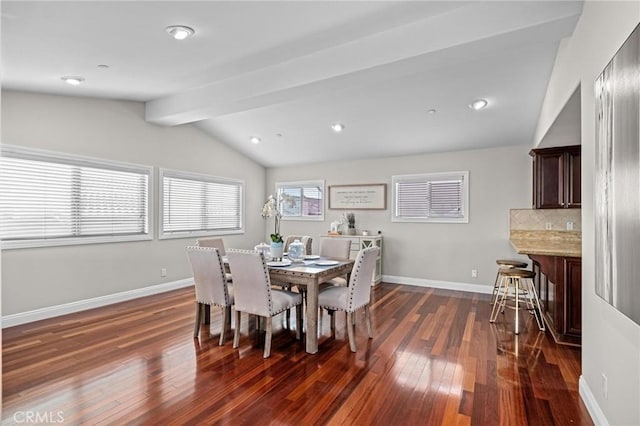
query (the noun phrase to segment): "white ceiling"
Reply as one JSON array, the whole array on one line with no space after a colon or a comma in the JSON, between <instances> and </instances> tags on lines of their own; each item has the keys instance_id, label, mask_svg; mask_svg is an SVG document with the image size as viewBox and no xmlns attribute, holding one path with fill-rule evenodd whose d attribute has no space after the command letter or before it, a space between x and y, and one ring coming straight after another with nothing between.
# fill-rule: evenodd
<instances>
[{"instance_id":1,"label":"white ceiling","mask_svg":"<svg viewBox=\"0 0 640 426\"><path fill-rule=\"evenodd\" d=\"M560 39L571 35L582 9L582 1L468 1L283 1L148 1L2 2L2 87L7 89L146 102L146 120L162 125L196 124L199 128L267 167L522 144L530 146ZM176 24L188 25L196 30L195 36L180 42L169 37L163 28ZM71 87L60 80L65 74L85 77L82 85ZM478 112L467 107L476 98L487 98L490 106ZM338 135L329 128L334 121L344 123L346 129ZM263 141L255 146L248 139L257 135Z\"/></svg>"}]
</instances>

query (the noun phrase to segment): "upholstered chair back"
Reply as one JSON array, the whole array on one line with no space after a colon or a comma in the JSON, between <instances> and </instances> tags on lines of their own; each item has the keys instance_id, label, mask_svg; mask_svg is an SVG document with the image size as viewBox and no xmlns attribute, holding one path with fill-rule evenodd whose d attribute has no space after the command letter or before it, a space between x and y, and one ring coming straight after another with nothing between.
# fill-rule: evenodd
<instances>
[{"instance_id":1,"label":"upholstered chair back","mask_svg":"<svg viewBox=\"0 0 640 426\"><path fill-rule=\"evenodd\" d=\"M335 259L348 259L350 255L351 243L351 239L345 238L322 238L320 246L320 256Z\"/></svg>"},{"instance_id":2,"label":"upholstered chair back","mask_svg":"<svg viewBox=\"0 0 640 426\"><path fill-rule=\"evenodd\" d=\"M313 240L311 236L290 235L286 237L284 245L284 251L287 252L290 244L297 240L301 242L305 248L305 254L312 254L312 242Z\"/></svg>"},{"instance_id":3,"label":"upholstered chair back","mask_svg":"<svg viewBox=\"0 0 640 426\"><path fill-rule=\"evenodd\" d=\"M227 284L225 277L225 272L223 262L218 248L204 247L187 247L187 253L192 269L195 285L196 301L200 303L225 307L233 304L233 297Z\"/></svg>"},{"instance_id":4,"label":"upholstered chair back","mask_svg":"<svg viewBox=\"0 0 640 426\"><path fill-rule=\"evenodd\" d=\"M241 250L228 250L227 255L230 268L233 275L235 303L235 310L239 311L262 316L267 317L273 316L271 288L269 273L262 253L253 251Z\"/></svg>"},{"instance_id":5,"label":"upholstered chair back","mask_svg":"<svg viewBox=\"0 0 640 426\"><path fill-rule=\"evenodd\" d=\"M348 286L349 290L346 309L348 312L352 312L370 303L371 284L379 249L378 247L368 247L360 251L355 261Z\"/></svg>"},{"instance_id":6,"label":"upholstered chair back","mask_svg":"<svg viewBox=\"0 0 640 426\"><path fill-rule=\"evenodd\" d=\"M219 250L221 256L226 256L226 251L223 239L215 237L217 238L210 238L198 239L196 242L197 246L202 247L213 247Z\"/></svg>"}]
</instances>

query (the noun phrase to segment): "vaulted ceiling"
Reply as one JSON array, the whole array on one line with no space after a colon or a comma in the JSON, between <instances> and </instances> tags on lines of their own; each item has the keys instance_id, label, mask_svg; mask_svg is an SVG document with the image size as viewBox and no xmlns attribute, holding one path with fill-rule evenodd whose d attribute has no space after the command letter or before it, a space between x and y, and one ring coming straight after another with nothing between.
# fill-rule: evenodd
<instances>
[{"instance_id":1,"label":"vaulted ceiling","mask_svg":"<svg viewBox=\"0 0 640 426\"><path fill-rule=\"evenodd\" d=\"M317 162L449 151L532 143L537 120L560 41L571 35L582 9L581 1L450 1L138 1L2 2L2 89L6 89L146 102L146 121L169 127L192 123L219 140L268 167ZM195 29L194 36L180 41L170 38L164 28L178 23ZM68 74L85 78L80 85L70 86L60 79ZM473 111L468 104L481 97L490 103L483 110ZM329 126L338 122L346 126L337 134ZM254 136L262 141L256 145L249 140Z\"/></svg>"}]
</instances>

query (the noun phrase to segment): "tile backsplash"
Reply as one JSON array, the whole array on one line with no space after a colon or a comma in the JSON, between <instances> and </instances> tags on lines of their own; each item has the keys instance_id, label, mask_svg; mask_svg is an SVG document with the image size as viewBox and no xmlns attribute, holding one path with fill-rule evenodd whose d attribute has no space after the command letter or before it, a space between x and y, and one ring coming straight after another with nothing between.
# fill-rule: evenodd
<instances>
[{"instance_id":1,"label":"tile backsplash","mask_svg":"<svg viewBox=\"0 0 640 426\"><path fill-rule=\"evenodd\" d=\"M567 231L567 222L573 222L573 231L581 231L581 209L510 209L510 230L544 230Z\"/></svg>"}]
</instances>

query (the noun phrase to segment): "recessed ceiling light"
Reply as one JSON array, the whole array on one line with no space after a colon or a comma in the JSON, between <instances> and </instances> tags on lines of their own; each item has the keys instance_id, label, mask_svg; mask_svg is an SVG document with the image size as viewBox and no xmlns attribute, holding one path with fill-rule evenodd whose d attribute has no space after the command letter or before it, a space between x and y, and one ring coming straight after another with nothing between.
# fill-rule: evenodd
<instances>
[{"instance_id":1,"label":"recessed ceiling light","mask_svg":"<svg viewBox=\"0 0 640 426\"><path fill-rule=\"evenodd\" d=\"M470 108L476 110L480 110L484 108L488 105L488 101L484 99L475 99L469 106Z\"/></svg>"},{"instance_id":2,"label":"recessed ceiling light","mask_svg":"<svg viewBox=\"0 0 640 426\"><path fill-rule=\"evenodd\" d=\"M68 84L73 85L75 86L78 85L84 81L84 78L76 76L65 76L60 78Z\"/></svg>"},{"instance_id":3,"label":"recessed ceiling light","mask_svg":"<svg viewBox=\"0 0 640 426\"><path fill-rule=\"evenodd\" d=\"M427 112L427 113L432 115L436 113L438 111L435 109L429 109Z\"/></svg>"},{"instance_id":4,"label":"recessed ceiling light","mask_svg":"<svg viewBox=\"0 0 640 426\"><path fill-rule=\"evenodd\" d=\"M252 136L250 139L250 141L254 144L258 144L262 141L261 140L260 138L256 136Z\"/></svg>"},{"instance_id":5,"label":"recessed ceiling light","mask_svg":"<svg viewBox=\"0 0 640 426\"><path fill-rule=\"evenodd\" d=\"M343 124L339 123L335 123L331 125L331 128L334 132L339 133L343 131L345 127Z\"/></svg>"},{"instance_id":6,"label":"recessed ceiling light","mask_svg":"<svg viewBox=\"0 0 640 426\"><path fill-rule=\"evenodd\" d=\"M174 39L179 40L183 40L189 37L195 33L194 29L186 26L178 25L172 25L174 26L169 26L165 29Z\"/></svg>"},{"instance_id":7,"label":"recessed ceiling light","mask_svg":"<svg viewBox=\"0 0 640 426\"><path fill-rule=\"evenodd\" d=\"M101 69L106 69L110 68L110 66L106 64L100 64L96 66Z\"/></svg>"}]
</instances>

